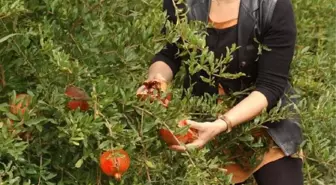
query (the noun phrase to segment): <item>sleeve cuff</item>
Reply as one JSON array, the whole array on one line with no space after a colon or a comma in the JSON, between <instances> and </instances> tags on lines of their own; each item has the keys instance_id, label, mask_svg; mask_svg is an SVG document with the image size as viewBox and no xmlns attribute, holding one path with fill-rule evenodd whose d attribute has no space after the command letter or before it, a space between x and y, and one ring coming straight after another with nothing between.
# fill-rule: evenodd
<instances>
[{"instance_id":1,"label":"sleeve cuff","mask_svg":"<svg viewBox=\"0 0 336 185\"><path fill-rule=\"evenodd\" d=\"M258 87L254 90L257 91L263 94L266 98L268 103L267 110L267 111L271 110L274 106L276 106L278 101L280 98L280 96L278 95L276 95L272 92L266 88L259 87L258 89Z\"/></svg>"}]
</instances>

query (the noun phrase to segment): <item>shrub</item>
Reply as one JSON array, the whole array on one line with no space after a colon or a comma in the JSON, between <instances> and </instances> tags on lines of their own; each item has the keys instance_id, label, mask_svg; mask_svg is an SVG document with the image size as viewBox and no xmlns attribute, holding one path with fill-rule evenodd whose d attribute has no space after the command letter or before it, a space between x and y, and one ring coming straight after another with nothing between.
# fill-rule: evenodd
<instances>
[{"instance_id":1,"label":"shrub","mask_svg":"<svg viewBox=\"0 0 336 185\"><path fill-rule=\"evenodd\" d=\"M223 106L215 105L216 97L207 97L200 99L189 97L180 100L181 90L180 80L176 80L171 90L174 98L167 110L158 103L140 102L135 95L136 89L145 78L150 58L168 42L174 42L181 32L192 33L193 25L170 25L167 38L160 34L165 15L161 10L161 2L153 0L86 1L72 0L63 1L51 0L38 0L24 1L0 0L0 83L0 130L0 184L175 184L228 184L230 180L219 168L229 160L218 150L213 150L214 146L211 142L206 149L182 154L170 151L158 137L158 129L164 126L174 129L179 120L191 117L203 119L231 106L233 100L229 99ZM305 133L305 141L302 146L305 152L305 179L307 184L332 184L335 176L335 141L334 128L336 108L335 103L335 84L334 21L330 13L335 12L334 4L326 0L294 0L299 31L296 53L292 68L293 83L298 90L302 100L299 105L303 119L303 126ZM114 148L122 148L129 153L132 165L119 183L103 175L99 167L99 156L102 152ZM274 118L279 114L269 115L265 113L256 120L254 125L248 124L238 128L240 132L221 136L219 140L226 143L225 147L235 146L238 141L245 146L263 151L264 147L250 140L250 131L270 117ZM68 85L78 86L88 93L90 109L86 112L78 110L72 111L65 107L69 99L64 93ZM9 102L17 101L15 97L20 93L26 93L33 98L28 108L23 115L11 114ZM202 44L203 40L191 34L189 46Z\"/></svg>"}]
</instances>

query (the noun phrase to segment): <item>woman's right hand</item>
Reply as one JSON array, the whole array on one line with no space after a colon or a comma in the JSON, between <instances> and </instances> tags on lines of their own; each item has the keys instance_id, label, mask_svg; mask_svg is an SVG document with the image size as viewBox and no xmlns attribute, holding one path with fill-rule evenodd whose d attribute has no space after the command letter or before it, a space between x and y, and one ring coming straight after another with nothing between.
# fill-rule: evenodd
<instances>
[{"instance_id":1,"label":"woman's right hand","mask_svg":"<svg viewBox=\"0 0 336 185\"><path fill-rule=\"evenodd\" d=\"M155 100L160 100L160 102L163 106L167 107L169 102L171 99L171 94L168 94L166 97L162 98L161 96L167 89L167 82L163 81L165 80L154 79L152 80L146 80L143 84L143 85L139 87L136 94L139 99L144 100L148 98L150 98L150 100L151 102Z\"/></svg>"}]
</instances>

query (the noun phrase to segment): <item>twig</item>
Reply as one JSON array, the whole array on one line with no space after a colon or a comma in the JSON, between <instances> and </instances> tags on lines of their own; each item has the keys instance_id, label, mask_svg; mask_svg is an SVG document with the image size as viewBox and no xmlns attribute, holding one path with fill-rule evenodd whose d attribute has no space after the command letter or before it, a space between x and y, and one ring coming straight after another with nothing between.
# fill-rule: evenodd
<instances>
[{"instance_id":1,"label":"twig","mask_svg":"<svg viewBox=\"0 0 336 185\"><path fill-rule=\"evenodd\" d=\"M136 106L133 105L132 107L136 109L140 110L151 116L156 118L156 116L149 111L140 107Z\"/></svg>"},{"instance_id":2,"label":"twig","mask_svg":"<svg viewBox=\"0 0 336 185\"><path fill-rule=\"evenodd\" d=\"M0 14L0 19L3 19L9 16L11 14Z\"/></svg>"},{"instance_id":3,"label":"twig","mask_svg":"<svg viewBox=\"0 0 336 185\"><path fill-rule=\"evenodd\" d=\"M331 168L335 168L335 166L329 163L325 162L322 161L317 159L306 156L304 158L311 161L324 165L326 168L330 167Z\"/></svg>"},{"instance_id":4,"label":"twig","mask_svg":"<svg viewBox=\"0 0 336 185\"><path fill-rule=\"evenodd\" d=\"M77 178L72 175L71 173L66 170L64 172L70 177L74 179L75 182L77 182Z\"/></svg>"},{"instance_id":5,"label":"twig","mask_svg":"<svg viewBox=\"0 0 336 185\"><path fill-rule=\"evenodd\" d=\"M96 180L97 182L96 181L97 185L101 185L101 172L98 166L97 169L97 178Z\"/></svg>"},{"instance_id":6,"label":"twig","mask_svg":"<svg viewBox=\"0 0 336 185\"><path fill-rule=\"evenodd\" d=\"M140 126L139 135L141 138L142 139L143 137L143 127L144 117L144 113L142 110L141 118L141 122ZM149 171L147 164L145 164L146 172L148 181L150 182L148 183L151 183L151 179ZM147 152L145 144L142 142L141 143L141 144L144 150L144 153L145 161L147 160L147 156L146 154ZM142 141L144 140L140 140Z\"/></svg>"},{"instance_id":7,"label":"twig","mask_svg":"<svg viewBox=\"0 0 336 185\"><path fill-rule=\"evenodd\" d=\"M93 86L93 95L92 99L94 100L94 119L96 120L98 117L100 112L99 112L97 104L97 95L95 86Z\"/></svg>"},{"instance_id":8,"label":"twig","mask_svg":"<svg viewBox=\"0 0 336 185\"><path fill-rule=\"evenodd\" d=\"M4 69L2 65L0 65L0 82L3 87L5 87L6 84L5 79Z\"/></svg>"},{"instance_id":9,"label":"twig","mask_svg":"<svg viewBox=\"0 0 336 185\"><path fill-rule=\"evenodd\" d=\"M132 107L142 111L155 118L157 118L156 116L147 110L140 107L136 106L133 105ZM192 159L190 153L186 150L185 152L191 162L194 167L196 167L196 165ZM171 133L172 131L167 124L163 121L162 122L163 124ZM176 142L177 140L179 145L183 145L184 144L180 142L177 137L173 134L174 140L175 138Z\"/></svg>"},{"instance_id":10,"label":"twig","mask_svg":"<svg viewBox=\"0 0 336 185\"><path fill-rule=\"evenodd\" d=\"M41 181L41 170L43 161L43 157L41 152L40 159L40 165L39 174L38 185L40 185ZM40 140L39 138L40 146L42 146L41 142L41 138Z\"/></svg>"},{"instance_id":11,"label":"twig","mask_svg":"<svg viewBox=\"0 0 336 185\"><path fill-rule=\"evenodd\" d=\"M116 54L118 52L116 50L113 50L109 51L104 51L103 54L112 54L110 53Z\"/></svg>"},{"instance_id":12,"label":"twig","mask_svg":"<svg viewBox=\"0 0 336 185\"><path fill-rule=\"evenodd\" d=\"M69 33L70 37L75 44L77 48L80 52L82 55L83 53L78 44L77 43L77 42L71 33L70 34Z\"/></svg>"},{"instance_id":13,"label":"twig","mask_svg":"<svg viewBox=\"0 0 336 185\"><path fill-rule=\"evenodd\" d=\"M104 116L106 115L104 115L100 112L98 110L98 115L102 116L106 123L107 122L109 124L110 124L109 120ZM113 133L110 127L108 127L110 137L111 136L112 138L112 133Z\"/></svg>"}]
</instances>

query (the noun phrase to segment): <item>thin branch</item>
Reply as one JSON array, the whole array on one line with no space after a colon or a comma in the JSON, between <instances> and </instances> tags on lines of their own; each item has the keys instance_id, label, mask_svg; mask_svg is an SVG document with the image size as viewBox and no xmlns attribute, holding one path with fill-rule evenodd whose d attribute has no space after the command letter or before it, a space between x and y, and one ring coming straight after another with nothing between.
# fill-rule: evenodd
<instances>
[{"instance_id":1,"label":"thin branch","mask_svg":"<svg viewBox=\"0 0 336 185\"><path fill-rule=\"evenodd\" d=\"M106 123L108 123L110 126L110 123L108 119L107 119L105 115L104 115L100 112L98 110L98 115L102 116ZM110 127L109 126L107 127L109 131L109 134L112 138L112 133L113 133Z\"/></svg>"},{"instance_id":2,"label":"thin branch","mask_svg":"<svg viewBox=\"0 0 336 185\"><path fill-rule=\"evenodd\" d=\"M0 20L10 16L12 14L0 14Z\"/></svg>"},{"instance_id":3,"label":"thin branch","mask_svg":"<svg viewBox=\"0 0 336 185\"><path fill-rule=\"evenodd\" d=\"M142 110L141 119L139 134L140 138L141 136L141 141L142 141L143 141L143 129L144 117L144 113ZM151 179L149 171L147 164L145 164L147 178L149 182L150 183L151 183ZM147 154L146 145L142 142L141 142L142 148L143 146L144 152L145 162L147 159Z\"/></svg>"},{"instance_id":4,"label":"thin branch","mask_svg":"<svg viewBox=\"0 0 336 185\"><path fill-rule=\"evenodd\" d=\"M92 99L94 100L94 119L96 120L98 117L100 112L98 108L97 102L98 102L96 90L95 86L93 86L93 95Z\"/></svg>"},{"instance_id":5,"label":"thin branch","mask_svg":"<svg viewBox=\"0 0 336 185\"><path fill-rule=\"evenodd\" d=\"M310 161L315 162L321 164L322 164L327 168L335 168L335 165L325 162L322 161L317 159L306 156L304 156L304 158Z\"/></svg>"},{"instance_id":6,"label":"thin branch","mask_svg":"<svg viewBox=\"0 0 336 185\"><path fill-rule=\"evenodd\" d=\"M41 173L42 167L43 163L42 165L43 161L43 156L41 152L40 159L40 165L39 174L38 185L42 184L41 183ZM40 145L40 147L42 147L41 138L39 139Z\"/></svg>"},{"instance_id":7,"label":"thin branch","mask_svg":"<svg viewBox=\"0 0 336 185\"><path fill-rule=\"evenodd\" d=\"M80 52L82 55L83 53L77 42L71 33L70 32L70 37L75 44L77 48Z\"/></svg>"},{"instance_id":8,"label":"thin branch","mask_svg":"<svg viewBox=\"0 0 336 185\"><path fill-rule=\"evenodd\" d=\"M5 79L4 69L2 65L0 65L0 85L1 83L2 87L5 87L6 84Z\"/></svg>"},{"instance_id":9,"label":"thin branch","mask_svg":"<svg viewBox=\"0 0 336 185\"><path fill-rule=\"evenodd\" d=\"M142 111L155 118L157 118L156 116L149 111L140 107L136 106L133 105L132 107ZM196 167L196 165L192 159L190 153L186 150L185 152L187 156L191 162L194 167ZM167 124L163 121L162 122L163 124L171 133L172 131ZM175 138L176 142L177 140L179 145L183 145L184 144L180 142L177 137L173 134L174 140Z\"/></svg>"},{"instance_id":10,"label":"thin branch","mask_svg":"<svg viewBox=\"0 0 336 185\"><path fill-rule=\"evenodd\" d=\"M101 185L101 171L99 167L97 167L97 177L96 181L97 185Z\"/></svg>"}]
</instances>

